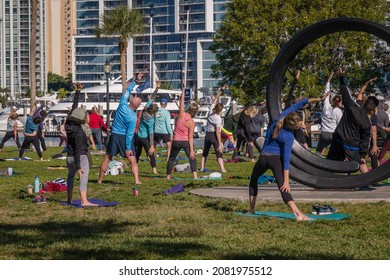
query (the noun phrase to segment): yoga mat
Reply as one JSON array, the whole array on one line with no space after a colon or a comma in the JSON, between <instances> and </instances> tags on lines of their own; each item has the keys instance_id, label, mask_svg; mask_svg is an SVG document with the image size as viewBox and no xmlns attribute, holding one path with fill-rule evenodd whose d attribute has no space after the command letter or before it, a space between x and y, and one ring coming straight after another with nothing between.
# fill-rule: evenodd
<instances>
[{"instance_id":1,"label":"yoga mat","mask_svg":"<svg viewBox=\"0 0 390 280\"><path fill-rule=\"evenodd\" d=\"M270 217L286 219L294 219L295 221L295 217L293 213L278 212L268 211L256 211L255 213L251 214L246 214L243 212L235 212L235 214L250 217L257 217L255 218L262 217ZM334 214L323 215L319 215L307 214L305 215L315 220L341 220L350 217L350 215L346 214L337 213L332 213Z\"/></svg>"},{"instance_id":2,"label":"yoga mat","mask_svg":"<svg viewBox=\"0 0 390 280\"><path fill-rule=\"evenodd\" d=\"M171 179L176 180L195 180L193 181L200 180L220 180L223 178L209 178L201 177L196 179L192 178L182 178L174 177Z\"/></svg>"},{"instance_id":3,"label":"yoga mat","mask_svg":"<svg viewBox=\"0 0 390 280\"><path fill-rule=\"evenodd\" d=\"M102 200L93 198L87 199L92 203L98 204L99 205L94 207L108 207L115 206L119 204L119 202L109 202ZM90 206L84 206L86 207L81 206L81 201L79 200L73 200L71 204L68 203L64 201L61 201L60 204L66 206L71 206L77 208L94 208Z\"/></svg>"},{"instance_id":4,"label":"yoga mat","mask_svg":"<svg viewBox=\"0 0 390 280\"><path fill-rule=\"evenodd\" d=\"M5 159L6 161L10 161L19 160L19 158L17 157L15 158ZM32 160L32 158L26 157L22 157L21 161L22 160Z\"/></svg>"}]
</instances>

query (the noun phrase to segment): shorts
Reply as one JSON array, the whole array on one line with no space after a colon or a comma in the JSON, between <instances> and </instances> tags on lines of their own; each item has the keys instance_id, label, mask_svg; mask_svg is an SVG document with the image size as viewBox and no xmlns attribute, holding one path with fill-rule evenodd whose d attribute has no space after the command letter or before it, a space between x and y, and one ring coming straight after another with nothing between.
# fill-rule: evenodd
<instances>
[{"instance_id":1,"label":"shorts","mask_svg":"<svg viewBox=\"0 0 390 280\"><path fill-rule=\"evenodd\" d=\"M170 140L171 135L170 134L166 134L156 133L154 135L154 139L155 143L160 143L162 139L163 143L171 142L171 138Z\"/></svg>"},{"instance_id":2,"label":"shorts","mask_svg":"<svg viewBox=\"0 0 390 280\"><path fill-rule=\"evenodd\" d=\"M113 133L110 136L107 147L106 152L107 155L115 156L119 154L122 158L126 158L126 135L121 135ZM131 149L132 151L134 157L135 155L135 147L133 141L131 145Z\"/></svg>"},{"instance_id":3,"label":"shorts","mask_svg":"<svg viewBox=\"0 0 390 280\"><path fill-rule=\"evenodd\" d=\"M360 163L361 158L360 154L360 150L357 148L349 149L342 144L341 140L340 140L333 136L330 148L328 154L327 159L342 161L346 159L350 161L356 161Z\"/></svg>"}]
</instances>

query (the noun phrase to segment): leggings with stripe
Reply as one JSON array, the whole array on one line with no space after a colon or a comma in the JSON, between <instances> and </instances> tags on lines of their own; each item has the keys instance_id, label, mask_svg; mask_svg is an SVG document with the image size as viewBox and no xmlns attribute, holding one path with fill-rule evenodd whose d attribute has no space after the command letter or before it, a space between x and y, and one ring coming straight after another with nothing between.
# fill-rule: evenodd
<instances>
[{"instance_id":1,"label":"leggings with stripe","mask_svg":"<svg viewBox=\"0 0 390 280\"><path fill-rule=\"evenodd\" d=\"M249 189L249 196L257 196L258 192L258 181L259 177L265 173L269 169L271 169L273 173L277 183L279 190L280 190L284 182L284 178L282 164L282 158L278 155L267 155L261 154L259 159L254 166L250 180ZM290 201L294 201L290 193L284 191L280 191L283 200L286 204Z\"/></svg>"}]
</instances>

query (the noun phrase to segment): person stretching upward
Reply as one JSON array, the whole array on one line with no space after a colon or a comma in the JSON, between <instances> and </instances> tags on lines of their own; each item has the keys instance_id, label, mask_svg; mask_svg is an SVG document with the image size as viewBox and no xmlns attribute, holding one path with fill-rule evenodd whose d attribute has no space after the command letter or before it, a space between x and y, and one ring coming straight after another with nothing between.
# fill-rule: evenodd
<instances>
[{"instance_id":1,"label":"person stretching upward","mask_svg":"<svg viewBox=\"0 0 390 280\"><path fill-rule=\"evenodd\" d=\"M332 137L333 133L341 119L343 114L339 106L341 105L341 97L338 95L331 97L330 84L334 74L332 71L330 75L329 75L323 97L323 106L321 120L321 131L319 141L316 150L316 154L323 156L324 149L331 144Z\"/></svg>"},{"instance_id":2,"label":"person stretching upward","mask_svg":"<svg viewBox=\"0 0 390 280\"><path fill-rule=\"evenodd\" d=\"M223 148L223 144L221 140L221 134L222 120L220 114L223 109L223 104L217 103L221 95L225 89L225 85L224 84L219 92L218 92L209 108L208 116L207 117L206 134L204 142L204 148L202 156L201 166L200 170L204 171L205 166L209 151L212 145L213 145L217 157L217 161L219 165L220 172L226 172L225 168L222 154Z\"/></svg>"},{"instance_id":3,"label":"person stretching upward","mask_svg":"<svg viewBox=\"0 0 390 280\"><path fill-rule=\"evenodd\" d=\"M283 111L273 122L268 128L267 133L260 157L253 169L249 185L249 213L253 213L255 210L256 199L258 192L258 178L262 175L269 169L271 169L275 178L283 200L289 207L294 214L297 220L308 220L310 219L299 210L292 197L289 180L289 169L292 147L294 140L294 135L293 131L299 129L302 125L303 121L300 116L296 111L308 103L320 101L320 98L313 98L309 99L305 98Z\"/></svg>"},{"instance_id":4,"label":"person stretching upward","mask_svg":"<svg viewBox=\"0 0 390 280\"><path fill-rule=\"evenodd\" d=\"M167 179L171 179L171 173L173 169L176 158L181 149L185 149L184 150L188 158L189 158L191 170L194 178L198 178L197 172L196 157L194 149L193 134L194 136L195 123L193 119L197 112L200 107L195 103L190 103L186 112L184 106L184 99L185 91L183 86L180 102L180 107L179 116L175 126L172 147L170 156L168 161L167 168Z\"/></svg>"},{"instance_id":5,"label":"person stretching upward","mask_svg":"<svg viewBox=\"0 0 390 280\"><path fill-rule=\"evenodd\" d=\"M347 160L352 161L356 161L360 163L360 169L361 173L366 173L368 169L365 158L368 154L371 135L371 116L375 114L375 110L379 103L378 99L373 96L369 96L366 100L363 106L359 106L351 97L345 80L345 71L341 68L339 69L340 81L340 93L342 97L342 101L344 108L343 116L340 121L333 134L330 148L327 157L329 159L342 161Z\"/></svg>"},{"instance_id":6,"label":"person stretching upward","mask_svg":"<svg viewBox=\"0 0 390 280\"><path fill-rule=\"evenodd\" d=\"M141 99L138 97L133 97L128 106L128 102L132 90L136 84L136 82L131 80L127 82L127 87L121 98L112 126L112 132L106 150L106 155L101 165L98 179L98 183L101 184L104 176L109 164L113 157L119 153L123 159L126 157L131 165L133 176L136 184L141 184L138 174L138 165L135 156L135 151L133 141L134 132L137 120L137 116L135 112L141 103Z\"/></svg>"}]
</instances>

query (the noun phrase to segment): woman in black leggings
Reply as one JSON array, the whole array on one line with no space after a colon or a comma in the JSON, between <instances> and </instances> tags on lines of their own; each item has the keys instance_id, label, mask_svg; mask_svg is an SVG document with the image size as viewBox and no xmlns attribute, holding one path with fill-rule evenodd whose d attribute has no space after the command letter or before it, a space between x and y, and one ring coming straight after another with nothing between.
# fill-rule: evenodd
<instances>
[{"instance_id":1,"label":"woman in black leggings","mask_svg":"<svg viewBox=\"0 0 390 280\"><path fill-rule=\"evenodd\" d=\"M294 214L297 220L309 220L309 218L301 212L293 200L291 193L289 181L289 167L292 148L294 137L293 131L299 129L302 125L302 120L300 116L296 111L307 103L320 101L320 98L315 98L307 99L305 98L282 112L274 121L268 129L264 145L262 149L260 157L253 169L249 186L249 202L250 206L249 213L253 213L255 208L256 199L258 192L258 178L269 169L271 169L275 178L283 200L289 207Z\"/></svg>"}]
</instances>

